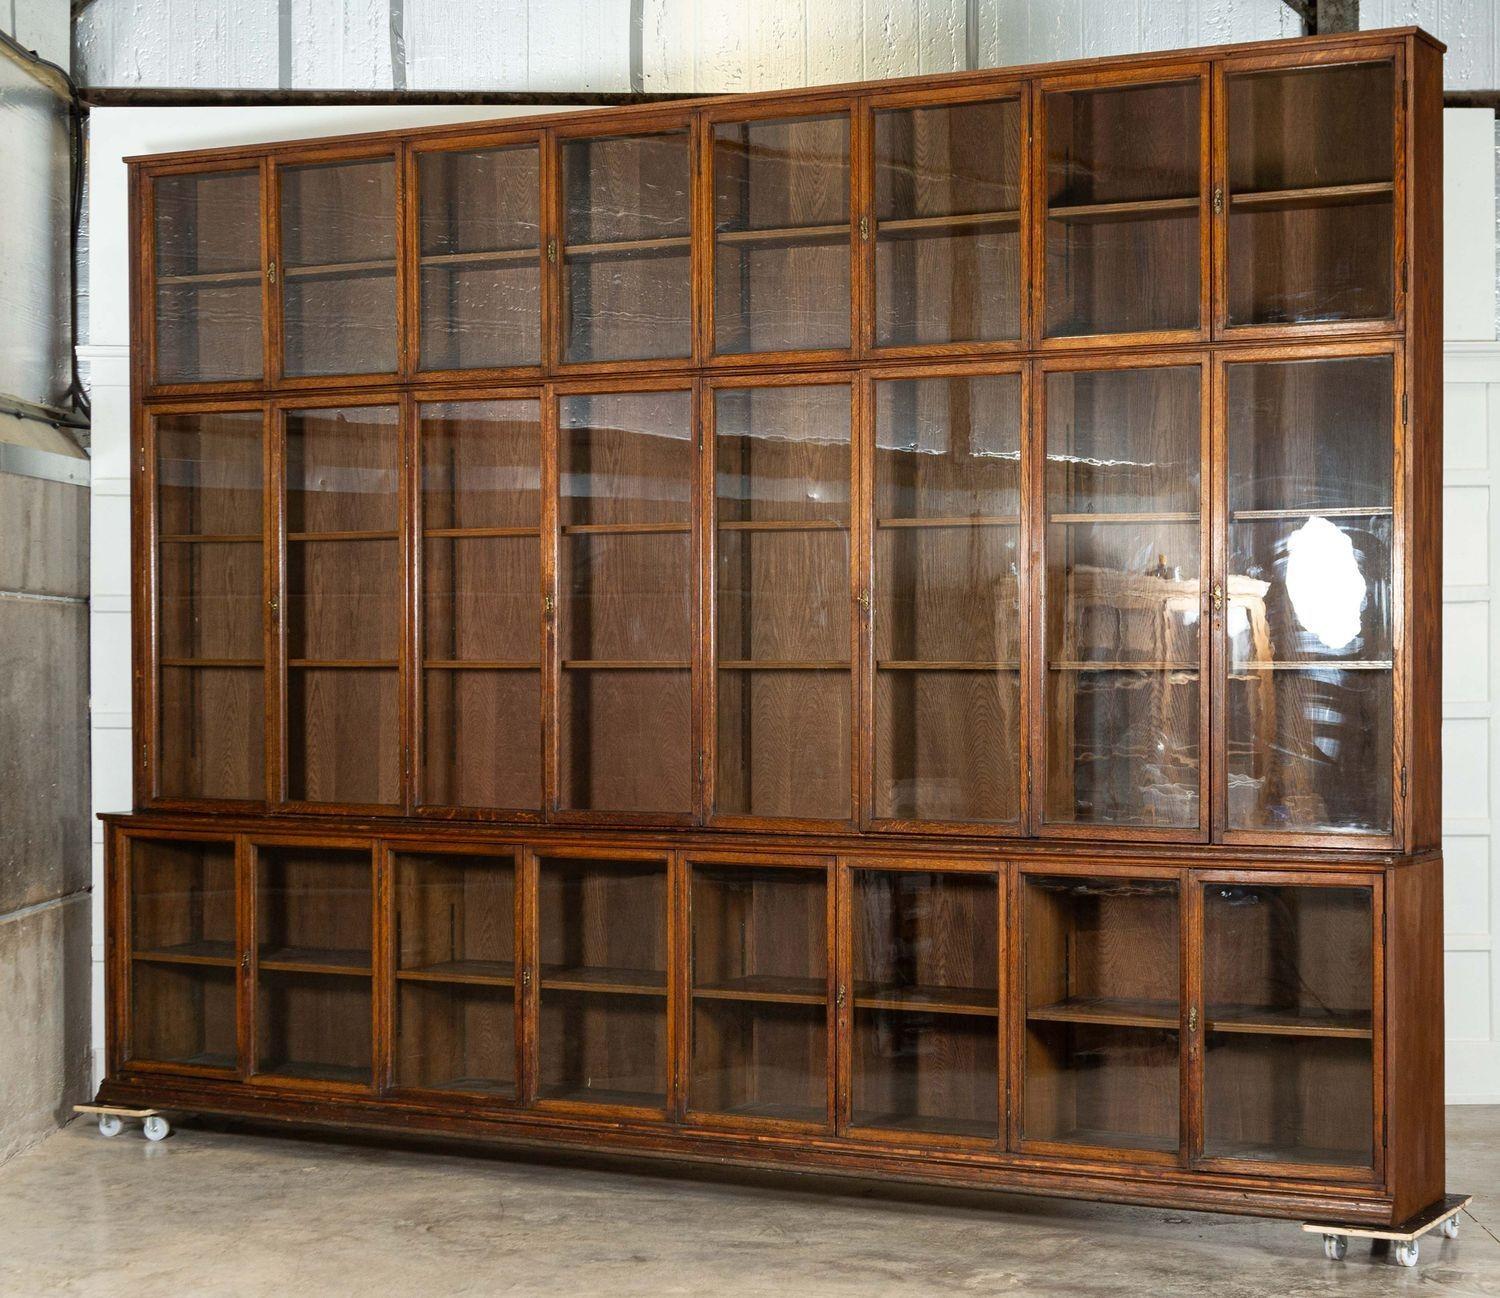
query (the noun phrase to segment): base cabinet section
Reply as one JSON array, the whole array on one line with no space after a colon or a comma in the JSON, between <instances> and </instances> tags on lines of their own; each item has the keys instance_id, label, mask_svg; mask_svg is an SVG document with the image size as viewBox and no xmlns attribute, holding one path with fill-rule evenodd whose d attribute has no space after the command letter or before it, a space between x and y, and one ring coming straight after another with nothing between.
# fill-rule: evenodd
<instances>
[{"instance_id":1,"label":"base cabinet section","mask_svg":"<svg viewBox=\"0 0 1500 1298\"><path fill-rule=\"evenodd\" d=\"M478 828L412 826L404 837L294 839L130 817L110 829L111 942L110 1075L101 1094L206 1110L634 1150L1283 1215L1318 1213L1379 1222L1441 1180L1392 1156L1424 1117L1418 1089L1391 1083L1395 1032L1385 988L1428 944L1440 861L1397 858L1298 870L1247 860L1233 870L1178 849L1134 861L1052 850L1042 856L958 851L943 842L812 856L740 841L538 830L503 841ZM1440 1061L1441 1015L1406 1022L1405 1057Z\"/></svg>"}]
</instances>

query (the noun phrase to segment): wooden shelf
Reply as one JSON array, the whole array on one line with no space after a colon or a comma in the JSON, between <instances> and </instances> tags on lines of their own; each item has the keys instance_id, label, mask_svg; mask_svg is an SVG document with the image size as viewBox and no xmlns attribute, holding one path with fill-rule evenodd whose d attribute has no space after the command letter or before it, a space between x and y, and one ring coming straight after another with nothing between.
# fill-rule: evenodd
<instances>
[{"instance_id":1,"label":"wooden shelf","mask_svg":"<svg viewBox=\"0 0 1500 1298\"><path fill-rule=\"evenodd\" d=\"M1179 1138L1176 1134L1164 1136L1094 1127L1077 1126L1056 1132L1030 1133L1026 1138L1030 1140L1042 1140L1050 1143L1119 1150L1141 1150L1175 1154L1179 1148Z\"/></svg>"},{"instance_id":2,"label":"wooden shelf","mask_svg":"<svg viewBox=\"0 0 1500 1298\"><path fill-rule=\"evenodd\" d=\"M848 223L742 230L715 231L716 243L736 245L757 244L792 244L804 242L821 242L836 239L849 239L850 227Z\"/></svg>"},{"instance_id":3,"label":"wooden shelf","mask_svg":"<svg viewBox=\"0 0 1500 1298\"><path fill-rule=\"evenodd\" d=\"M326 660L296 658L287 660L287 667L297 669L354 670L396 670L399 666L398 660L370 659L348 659Z\"/></svg>"},{"instance_id":4,"label":"wooden shelf","mask_svg":"<svg viewBox=\"0 0 1500 1298\"><path fill-rule=\"evenodd\" d=\"M233 285L259 282L264 272L258 267L244 270L209 272L197 272L163 275L158 275L155 279L156 286L177 285Z\"/></svg>"},{"instance_id":5,"label":"wooden shelf","mask_svg":"<svg viewBox=\"0 0 1500 1298\"><path fill-rule=\"evenodd\" d=\"M1206 1140L1204 1154L1206 1159L1287 1164L1294 1164L1300 1167L1326 1166L1344 1168L1370 1167L1370 1161L1366 1155L1352 1153L1345 1149L1289 1144L1284 1145L1255 1142Z\"/></svg>"},{"instance_id":6,"label":"wooden shelf","mask_svg":"<svg viewBox=\"0 0 1500 1298\"><path fill-rule=\"evenodd\" d=\"M1392 200L1394 185L1388 181L1343 185L1319 186L1267 191L1244 191L1230 194L1230 210L1278 210L1335 206L1355 206Z\"/></svg>"},{"instance_id":7,"label":"wooden shelf","mask_svg":"<svg viewBox=\"0 0 1500 1298\"><path fill-rule=\"evenodd\" d=\"M424 670L471 671L540 671L540 663L532 661L498 660L434 660L424 660L422 664Z\"/></svg>"},{"instance_id":8,"label":"wooden shelf","mask_svg":"<svg viewBox=\"0 0 1500 1298\"><path fill-rule=\"evenodd\" d=\"M262 971L285 972L367 977L372 973L372 956L369 950L345 950L321 948L281 947L261 947L258 957L258 965Z\"/></svg>"},{"instance_id":9,"label":"wooden shelf","mask_svg":"<svg viewBox=\"0 0 1500 1298\"><path fill-rule=\"evenodd\" d=\"M1152 661L1130 662L1094 662L1060 661L1048 664L1048 670L1074 672L1147 672L1151 671L1198 672L1201 668L1199 662Z\"/></svg>"},{"instance_id":10,"label":"wooden shelf","mask_svg":"<svg viewBox=\"0 0 1500 1298\"><path fill-rule=\"evenodd\" d=\"M984 527L1019 526L1019 515L986 515L916 518L876 518L875 524L878 529L958 529Z\"/></svg>"},{"instance_id":11,"label":"wooden shelf","mask_svg":"<svg viewBox=\"0 0 1500 1298\"><path fill-rule=\"evenodd\" d=\"M565 670L689 670L691 666L690 662L683 660L662 661L644 660L562 660L561 665Z\"/></svg>"},{"instance_id":12,"label":"wooden shelf","mask_svg":"<svg viewBox=\"0 0 1500 1298\"><path fill-rule=\"evenodd\" d=\"M1124 525L1148 523L1199 524L1201 516L1196 512L1144 512L1140 513L1061 513L1048 515L1046 521L1050 524L1113 524Z\"/></svg>"},{"instance_id":13,"label":"wooden shelf","mask_svg":"<svg viewBox=\"0 0 1500 1298\"><path fill-rule=\"evenodd\" d=\"M715 665L722 670L747 671L845 671L852 669L849 661L828 661L806 660L777 661L761 660L721 660Z\"/></svg>"},{"instance_id":14,"label":"wooden shelf","mask_svg":"<svg viewBox=\"0 0 1500 1298\"><path fill-rule=\"evenodd\" d=\"M828 1122L827 1108L788 1104L775 1101L748 1101L741 1103L698 1109L689 1108L689 1118L701 1114L712 1117L790 1122L821 1126Z\"/></svg>"},{"instance_id":15,"label":"wooden shelf","mask_svg":"<svg viewBox=\"0 0 1500 1298\"><path fill-rule=\"evenodd\" d=\"M1119 222L1164 219L1178 219L1191 216L1200 209L1201 198L1187 197L1086 204L1072 204L1047 208L1047 219L1070 223Z\"/></svg>"},{"instance_id":16,"label":"wooden shelf","mask_svg":"<svg viewBox=\"0 0 1500 1298\"><path fill-rule=\"evenodd\" d=\"M598 993L635 996L665 997L667 993L666 974L661 971L595 966L574 967L542 965L539 980L542 992L560 991Z\"/></svg>"},{"instance_id":17,"label":"wooden shelf","mask_svg":"<svg viewBox=\"0 0 1500 1298\"><path fill-rule=\"evenodd\" d=\"M541 262L541 247L522 248L420 255L419 264L423 267L450 267L461 268L496 264Z\"/></svg>"},{"instance_id":18,"label":"wooden shelf","mask_svg":"<svg viewBox=\"0 0 1500 1298\"><path fill-rule=\"evenodd\" d=\"M158 659L158 666L162 668L227 669L260 669L264 667L263 659L206 659L173 657Z\"/></svg>"},{"instance_id":19,"label":"wooden shelf","mask_svg":"<svg viewBox=\"0 0 1500 1298\"><path fill-rule=\"evenodd\" d=\"M1231 674L1243 671L1295 671L1340 670L1390 671L1394 668L1392 660L1308 660L1304 661L1253 661L1232 663L1230 669Z\"/></svg>"},{"instance_id":20,"label":"wooden shelf","mask_svg":"<svg viewBox=\"0 0 1500 1298\"><path fill-rule=\"evenodd\" d=\"M884 1114L858 1114L851 1119L850 1126L857 1130L886 1131L913 1134L931 1134L953 1136L969 1139L993 1141L998 1137L998 1119L990 1120L965 1119L948 1116L933 1116L900 1112Z\"/></svg>"},{"instance_id":21,"label":"wooden shelf","mask_svg":"<svg viewBox=\"0 0 1500 1298\"><path fill-rule=\"evenodd\" d=\"M1178 1029L1180 1025L1178 1006L1168 1002L1115 998L1084 998L1074 997L1051 1004L1028 1009L1027 1020L1032 1022L1078 1023L1120 1027Z\"/></svg>"},{"instance_id":22,"label":"wooden shelf","mask_svg":"<svg viewBox=\"0 0 1500 1298\"><path fill-rule=\"evenodd\" d=\"M1225 1033L1336 1039L1372 1039L1372 1020L1370 1011L1335 1013L1289 1010L1280 1011L1251 1006L1225 1006L1208 1006L1204 1013L1204 1030Z\"/></svg>"},{"instance_id":23,"label":"wooden shelf","mask_svg":"<svg viewBox=\"0 0 1500 1298\"><path fill-rule=\"evenodd\" d=\"M876 665L877 670L902 671L968 672L1002 671L1009 672L1019 671L1020 665L1016 662L936 661L904 660L877 660Z\"/></svg>"},{"instance_id":24,"label":"wooden shelf","mask_svg":"<svg viewBox=\"0 0 1500 1298\"><path fill-rule=\"evenodd\" d=\"M877 235L893 235L899 237L920 237L928 235L961 234L975 232L990 228L1019 228L1021 214L1016 210L1001 210L977 213L881 219L876 222Z\"/></svg>"},{"instance_id":25,"label":"wooden shelf","mask_svg":"<svg viewBox=\"0 0 1500 1298\"><path fill-rule=\"evenodd\" d=\"M665 1098L664 1092L646 1092L600 1088L561 1086L549 1086L544 1084L537 1089L538 1100L613 1108L644 1108L658 1110L664 1108Z\"/></svg>"},{"instance_id":26,"label":"wooden shelf","mask_svg":"<svg viewBox=\"0 0 1500 1298\"><path fill-rule=\"evenodd\" d=\"M447 528L424 528L421 535L426 539L460 539L471 538L475 539L536 538L540 536L540 527L451 527Z\"/></svg>"},{"instance_id":27,"label":"wooden shelf","mask_svg":"<svg viewBox=\"0 0 1500 1298\"><path fill-rule=\"evenodd\" d=\"M399 540L399 530L376 530L324 531L311 531L287 532L286 536L287 542L337 542L387 540Z\"/></svg>"},{"instance_id":28,"label":"wooden shelf","mask_svg":"<svg viewBox=\"0 0 1500 1298\"><path fill-rule=\"evenodd\" d=\"M827 531L848 532L849 523L830 520L772 520L722 521L716 523L717 529L722 532L798 532Z\"/></svg>"},{"instance_id":29,"label":"wooden shelf","mask_svg":"<svg viewBox=\"0 0 1500 1298\"><path fill-rule=\"evenodd\" d=\"M201 941L176 944L167 947L132 951L132 959L141 962L227 968L234 968L238 962L235 942L205 940Z\"/></svg>"},{"instance_id":30,"label":"wooden shelf","mask_svg":"<svg viewBox=\"0 0 1500 1298\"><path fill-rule=\"evenodd\" d=\"M692 994L695 999L742 1001L772 1004L796 1004L826 1007L828 996L826 979L776 975L751 975L711 983L693 985Z\"/></svg>"},{"instance_id":31,"label":"wooden shelf","mask_svg":"<svg viewBox=\"0 0 1500 1298\"><path fill-rule=\"evenodd\" d=\"M855 988L855 1008L888 1011L938 1013L960 1016L995 1018L999 1016L998 993L994 988L857 984Z\"/></svg>"},{"instance_id":32,"label":"wooden shelf","mask_svg":"<svg viewBox=\"0 0 1500 1298\"><path fill-rule=\"evenodd\" d=\"M560 529L562 535L637 535L660 534L689 534L693 528L689 522L640 522L629 523L563 524Z\"/></svg>"},{"instance_id":33,"label":"wooden shelf","mask_svg":"<svg viewBox=\"0 0 1500 1298\"><path fill-rule=\"evenodd\" d=\"M315 278L331 278L349 275L395 274L396 260L392 258L379 259L330 263L301 266L283 266L283 274L288 279Z\"/></svg>"},{"instance_id":34,"label":"wooden shelf","mask_svg":"<svg viewBox=\"0 0 1500 1298\"><path fill-rule=\"evenodd\" d=\"M263 1075L320 1081L349 1085L369 1086L373 1073L369 1067L297 1061L284 1061L273 1064L263 1064L257 1071Z\"/></svg>"},{"instance_id":35,"label":"wooden shelf","mask_svg":"<svg viewBox=\"0 0 1500 1298\"><path fill-rule=\"evenodd\" d=\"M1389 517L1394 514L1391 506L1372 506L1374 507L1302 508L1251 510L1235 510L1230 513L1231 521L1252 521L1313 518L1337 518Z\"/></svg>"},{"instance_id":36,"label":"wooden shelf","mask_svg":"<svg viewBox=\"0 0 1500 1298\"><path fill-rule=\"evenodd\" d=\"M262 540L261 533L182 533L180 534L158 534L157 544L259 544Z\"/></svg>"},{"instance_id":37,"label":"wooden shelf","mask_svg":"<svg viewBox=\"0 0 1500 1298\"><path fill-rule=\"evenodd\" d=\"M563 245L562 250L564 257L583 257L628 255L632 253L658 253L687 252L691 246L690 235L682 235Z\"/></svg>"},{"instance_id":38,"label":"wooden shelf","mask_svg":"<svg viewBox=\"0 0 1500 1298\"><path fill-rule=\"evenodd\" d=\"M396 970L397 981L424 982L443 984L502 987L514 987L514 963L507 961L455 960Z\"/></svg>"}]
</instances>

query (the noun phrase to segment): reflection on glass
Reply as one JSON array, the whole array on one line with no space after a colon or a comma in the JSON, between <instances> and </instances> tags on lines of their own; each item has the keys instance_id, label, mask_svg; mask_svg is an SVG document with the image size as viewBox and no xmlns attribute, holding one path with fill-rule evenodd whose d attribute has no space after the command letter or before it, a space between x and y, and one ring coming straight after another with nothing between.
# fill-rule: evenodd
<instances>
[{"instance_id":1,"label":"reflection on glass","mask_svg":"<svg viewBox=\"0 0 1500 1298\"><path fill-rule=\"evenodd\" d=\"M881 381L876 384L875 532L873 620L876 658L874 798L877 818L1011 823L1019 817L1020 646L1019 637L1020 377L1014 373L971 377Z\"/></svg>"},{"instance_id":2,"label":"reflection on glass","mask_svg":"<svg viewBox=\"0 0 1500 1298\"><path fill-rule=\"evenodd\" d=\"M1393 534L1392 361L1386 356L1236 364L1228 367L1229 553L1228 818L1231 829L1389 833L1391 822L1393 607L1391 547Z\"/></svg>"},{"instance_id":3,"label":"reflection on glass","mask_svg":"<svg viewBox=\"0 0 1500 1298\"><path fill-rule=\"evenodd\" d=\"M1200 370L1187 367L1051 373L1046 376L1046 446L1045 623L1047 744L1046 817L1049 822L1187 828L1199 825L1200 725L1200 605L1201 521Z\"/></svg>"}]
</instances>

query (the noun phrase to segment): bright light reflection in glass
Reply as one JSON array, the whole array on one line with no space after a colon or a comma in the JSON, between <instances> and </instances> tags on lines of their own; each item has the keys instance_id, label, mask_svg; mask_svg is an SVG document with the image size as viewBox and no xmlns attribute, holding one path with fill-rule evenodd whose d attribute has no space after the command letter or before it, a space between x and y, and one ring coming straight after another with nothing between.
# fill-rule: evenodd
<instances>
[{"instance_id":1,"label":"bright light reflection in glass","mask_svg":"<svg viewBox=\"0 0 1500 1298\"><path fill-rule=\"evenodd\" d=\"M1324 517L1312 517L1287 540L1286 588L1299 624L1331 650L1340 650L1358 638L1368 583L1360 572L1351 538Z\"/></svg>"}]
</instances>

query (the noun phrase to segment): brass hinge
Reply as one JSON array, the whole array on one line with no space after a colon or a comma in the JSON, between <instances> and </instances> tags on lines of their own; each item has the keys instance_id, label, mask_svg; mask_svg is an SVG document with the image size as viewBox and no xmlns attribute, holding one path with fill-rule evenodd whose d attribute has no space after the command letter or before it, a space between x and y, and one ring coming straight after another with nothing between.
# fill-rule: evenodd
<instances>
[{"instance_id":1,"label":"brass hinge","mask_svg":"<svg viewBox=\"0 0 1500 1298\"><path fill-rule=\"evenodd\" d=\"M1408 769L1404 764L1400 771L1399 784L1400 782L1400 793L1403 800L1408 796Z\"/></svg>"}]
</instances>

